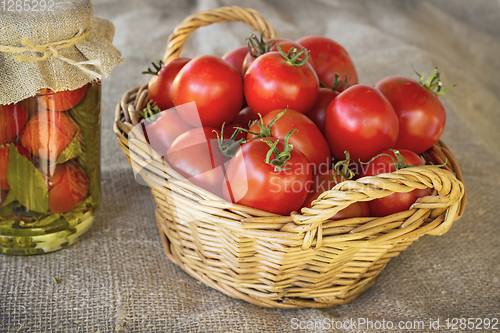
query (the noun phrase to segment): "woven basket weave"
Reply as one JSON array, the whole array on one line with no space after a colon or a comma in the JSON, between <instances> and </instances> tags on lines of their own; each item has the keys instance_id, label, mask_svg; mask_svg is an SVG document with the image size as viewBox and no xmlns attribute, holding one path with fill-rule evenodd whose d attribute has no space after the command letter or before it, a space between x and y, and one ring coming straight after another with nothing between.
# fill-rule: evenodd
<instances>
[{"instance_id":1,"label":"woven basket weave","mask_svg":"<svg viewBox=\"0 0 500 333\"><path fill-rule=\"evenodd\" d=\"M143 137L130 135L132 129L138 122L137 110L143 110L148 102L147 84L126 92L116 109L114 130L120 146L135 171L140 174L150 187L157 206L155 215L167 257L194 278L228 295L260 306L280 308L328 307L351 302L374 283L377 276L391 258L396 256L413 242L425 234L438 235L445 233L462 214L465 206L465 193L460 170L451 152L444 143L439 142L423 155L428 164L448 164L441 168L430 166L404 169L396 173L361 178L355 181L346 181L323 193L312 207L286 217L230 203L188 182L150 148ZM164 61L179 56L186 39L198 27L220 22L241 21L258 32L265 30L269 37L277 35L271 25L254 10L235 7L223 7L188 16L174 31L169 38ZM432 195L419 199L410 210L380 218L355 218L333 221L327 219L355 201L367 201L397 192L407 192L417 188L432 188Z\"/></svg>"}]
</instances>

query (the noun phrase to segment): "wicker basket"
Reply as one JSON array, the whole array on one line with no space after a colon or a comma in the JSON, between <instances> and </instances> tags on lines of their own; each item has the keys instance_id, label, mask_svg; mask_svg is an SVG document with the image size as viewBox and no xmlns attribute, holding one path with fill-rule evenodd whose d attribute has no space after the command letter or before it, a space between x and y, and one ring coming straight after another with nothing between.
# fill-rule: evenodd
<instances>
[{"instance_id":1,"label":"wicker basket","mask_svg":"<svg viewBox=\"0 0 500 333\"><path fill-rule=\"evenodd\" d=\"M132 138L130 132L138 120L136 110L144 109L148 101L147 84L127 92L116 108L114 129L121 147L133 168L150 186L157 206L155 215L167 257L194 278L225 294L260 306L280 308L328 307L351 302L374 283L377 275L391 259L424 234L439 235L445 233L462 214L465 206L465 192L459 167L449 149L441 141L422 155L428 163L439 164L448 161L444 168L429 166L401 170L397 173L380 175L341 183L332 190L324 192L312 207L286 217L230 203L194 185L186 180L149 147L143 137ZM199 27L219 22L242 21L257 31L265 30L270 38L276 33L269 23L253 10L236 7L221 7L187 17L170 36L164 60L179 56L186 38ZM419 199L410 210L380 218L357 218L335 221L327 220L341 209L356 201L366 201L396 192L404 192L427 187L433 189L432 195Z\"/></svg>"}]
</instances>

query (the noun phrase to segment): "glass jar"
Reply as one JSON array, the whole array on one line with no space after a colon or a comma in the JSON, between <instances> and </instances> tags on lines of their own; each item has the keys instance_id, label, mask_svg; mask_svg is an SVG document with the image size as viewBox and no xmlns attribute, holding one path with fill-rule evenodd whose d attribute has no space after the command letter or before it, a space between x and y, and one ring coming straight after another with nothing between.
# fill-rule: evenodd
<instances>
[{"instance_id":1,"label":"glass jar","mask_svg":"<svg viewBox=\"0 0 500 333\"><path fill-rule=\"evenodd\" d=\"M78 89L56 92L46 89L40 90L37 95L13 104L0 106L0 253L20 255L40 254L61 249L74 243L90 228L95 218L101 201L100 180L100 128L101 86L99 81L93 81Z\"/></svg>"}]
</instances>

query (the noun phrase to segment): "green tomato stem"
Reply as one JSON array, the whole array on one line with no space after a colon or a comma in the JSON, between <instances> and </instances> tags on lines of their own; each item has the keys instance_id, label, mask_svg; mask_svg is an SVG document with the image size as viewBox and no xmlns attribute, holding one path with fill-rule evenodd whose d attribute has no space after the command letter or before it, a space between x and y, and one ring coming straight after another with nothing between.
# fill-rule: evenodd
<instances>
[{"instance_id":1,"label":"green tomato stem","mask_svg":"<svg viewBox=\"0 0 500 333\"><path fill-rule=\"evenodd\" d=\"M145 71L142 72L142 74L145 74L158 75L159 72L162 68L164 64L162 60L159 60L158 63L152 62L152 63L154 70L153 70L150 68L149 68Z\"/></svg>"},{"instance_id":2,"label":"green tomato stem","mask_svg":"<svg viewBox=\"0 0 500 333\"><path fill-rule=\"evenodd\" d=\"M153 118L153 116L161 112L161 110L158 106L154 104L154 102L150 100L147 104L146 108L145 110L141 110L133 111L139 113L144 119L148 121L152 121L157 120Z\"/></svg>"},{"instance_id":3,"label":"green tomato stem","mask_svg":"<svg viewBox=\"0 0 500 333\"><path fill-rule=\"evenodd\" d=\"M258 114L259 118L259 120L255 120L248 125L250 129L253 125L257 125L259 129L259 132L253 132L248 129L246 129L238 127L237 129L256 136L255 137L254 139L257 138L271 137L272 135L271 131L271 127L275 124L277 120L281 118L286 112L288 109L288 105L287 108L275 116L275 118L266 126L265 127L263 119L260 113Z\"/></svg>"},{"instance_id":4,"label":"green tomato stem","mask_svg":"<svg viewBox=\"0 0 500 333\"><path fill-rule=\"evenodd\" d=\"M240 133L241 129L237 127L228 140L224 139L224 129L225 123L223 123L220 136L216 130L212 131L216 133L218 142L218 147L224 157L228 158L232 158L235 154L237 150L242 144L246 142L246 139L235 140L236 136Z\"/></svg>"},{"instance_id":5,"label":"green tomato stem","mask_svg":"<svg viewBox=\"0 0 500 333\"><path fill-rule=\"evenodd\" d=\"M277 49L284 58L289 65L296 66L300 66L304 65L307 61L309 57L309 52L306 48L302 48L301 50L296 49L298 48L293 47L289 50L288 54L284 52L283 48L278 44L276 44ZM304 55L305 54L304 58L300 60L299 59L300 57Z\"/></svg>"},{"instance_id":6,"label":"green tomato stem","mask_svg":"<svg viewBox=\"0 0 500 333\"><path fill-rule=\"evenodd\" d=\"M440 96L446 94L449 90L455 86L456 85L453 85L443 90L442 89L442 83L440 78L440 74L437 69L436 67L432 72L427 79L425 79L425 75L421 75L416 72L417 74L420 78L419 83L421 84L430 91L437 96Z\"/></svg>"},{"instance_id":7,"label":"green tomato stem","mask_svg":"<svg viewBox=\"0 0 500 333\"><path fill-rule=\"evenodd\" d=\"M262 30L261 32L260 39L254 34L249 34L251 35L247 38L247 42L249 53L253 58L256 58L264 54L269 52L272 44L275 39L278 38L277 36L273 37L273 38L266 42L263 37L266 30Z\"/></svg>"},{"instance_id":8,"label":"green tomato stem","mask_svg":"<svg viewBox=\"0 0 500 333\"><path fill-rule=\"evenodd\" d=\"M396 156L396 160L392 155L383 153L375 156L367 162L364 162L360 161L360 163L364 164L368 164L375 160L376 159L383 156L388 156L393 162L395 169L398 170L408 167L404 162L404 158L400 153L399 151L394 149L390 149L394 154Z\"/></svg>"},{"instance_id":9,"label":"green tomato stem","mask_svg":"<svg viewBox=\"0 0 500 333\"><path fill-rule=\"evenodd\" d=\"M339 175L343 181L352 179L354 177L354 173L350 170L349 166L350 162L350 153L347 151L343 152L345 153L346 159L341 161L338 161L334 166L334 178L336 182L336 176Z\"/></svg>"},{"instance_id":10,"label":"green tomato stem","mask_svg":"<svg viewBox=\"0 0 500 333\"><path fill-rule=\"evenodd\" d=\"M321 87L324 88L332 89L332 90L336 91L342 82L344 82L344 91L347 87L347 74L345 74L345 80L339 80L340 75L337 73L335 73L335 80L334 84L332 88L328 87L322 82L321 81L319 82Z\"/></svg>"},{"instance_id":11,"label":"green tomato stem","mask_svg":"<svg viewBox=\"0 0 500 333\"><path fill-rule=\"evenodd\" d=\"M274 166L274 171L282 171L291 169L284 167L290 158L291 156L291 152L293 149L293 145L289 144L289 138L293 133L298 131L296 128L287 133L284 139L284 149L281 153L277 148L279 141L279 139L273 142L270 142L261 138L260 140L268 144L270 148L266 155L265 163L269 164ZM271 160L272 153L276 157Z\"/></svg>"}]
</instances>

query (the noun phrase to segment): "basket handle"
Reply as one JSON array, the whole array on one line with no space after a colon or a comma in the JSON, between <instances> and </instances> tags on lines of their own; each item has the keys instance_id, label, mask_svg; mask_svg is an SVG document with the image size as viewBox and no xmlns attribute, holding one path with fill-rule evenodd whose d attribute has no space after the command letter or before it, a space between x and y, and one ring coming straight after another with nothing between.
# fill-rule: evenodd
<instances>
[{"instance_id":1,"label":"basket handle","mask_svg":"<svg viewBox=\"0 0 500 333\"><path fill-rule=\"evenodd\" d=\"M375 177L364 177L354 181L347 181L339 183L332 190L328 190L321 194L311 208L305 208L301 210L302 214L292 213L293 223L283 226L281 231L305 233L302 249L309 249L315 239L317 249L322 245L322 225L324 221L353 202L364 201L385 197L396 192L408 192L417 188L432 188L437 191L437 195L420 198L409 210L416 209L414 213L408 211L400 214L410 213L420 218L431 209L438 208L443 210L440 214L443 220L439 220L436 215L433 218L436 225L430 223L428 228L421 228L420 232L435 235L440 235L447 231L454 220L460 217L461 206L465 204L463 200L465 189L463 183L450 171L433 166L421 166L423 167L403 169L395 173L381 174ZM377 242L390 239L397 236L414 231L409 225L403 225L398 229L378 238ZM339 237L345 240L358 240L365 237L369 230L364 233L356 233L354 228L352 235ZM414 217L410 221L415 222Z\"/></svg>"},{"instance_id":2,"label":"basket handle","mask_svg":"<svg viewBox=\"0 0 500 333\"><path fill-rule=\"evenodd\" d=\"M200 27L216 23L221 23L233 21L239 21L243 22L253 29L260 32L264 31L264 38L271 38L277 36L276 32L269 22L265 19L256 11L250 8L243 8L236 6L225 6L200 12L187 17L179 24L176 27L169 37L163 61L166 62L171 59L179 56L187 39L194 31Z\"/></svg>"}]
</instances>

